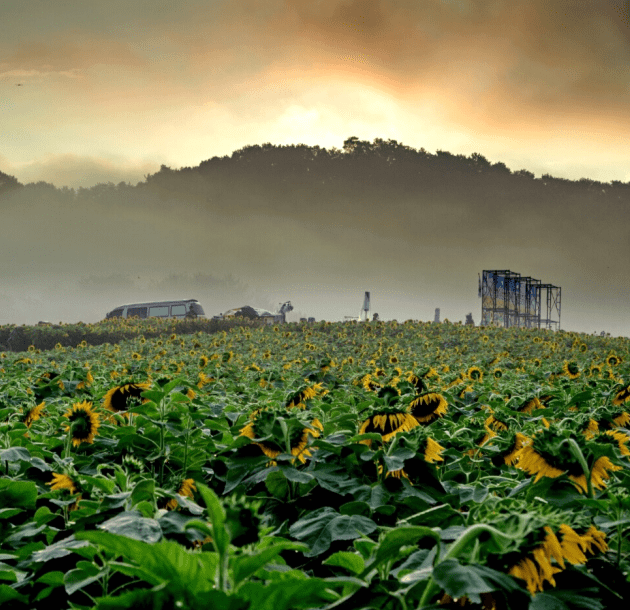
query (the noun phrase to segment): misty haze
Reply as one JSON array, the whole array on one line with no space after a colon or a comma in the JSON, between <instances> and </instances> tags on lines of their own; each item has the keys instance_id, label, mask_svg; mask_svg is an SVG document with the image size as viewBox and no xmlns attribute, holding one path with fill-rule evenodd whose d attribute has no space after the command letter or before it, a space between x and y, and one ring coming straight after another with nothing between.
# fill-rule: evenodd
<instances>
[{"instance_id":1,"label":"misty haze","mask_svg":"<svg viewBox=\"0 0 630 610\"><path fill-rule=\"evenodd\" d=\"M562 329L628 334L624 310L629 273L622 253L628 251L627 225L630 184L621 182L573 181L508 169L502 162L490 163L480 152L467 156L440 151L434 155L391 140L364 141L354 137L345 140L343 149L297 146L250 145L228 157L214 157L195 167L174 170L165 166L136 185L107 183L75 190L39 183L24 186L5 173L2 185L3 219L1 238L5 255L2 262L1 323L34 323L40 320L93 322L103 318L107 311L123 303L165 299L197 298L209 317L244 304L276 310L279 303L290 299L295 307L288 320L309 316L334 321L359 314L364 290L372 293L372 310L385 319L432 319L435 307L441 307L442 317L459 322L470 311L479 322L478 275L483 269L508 269L562 287Z\"/></svg>"}]
</instances>

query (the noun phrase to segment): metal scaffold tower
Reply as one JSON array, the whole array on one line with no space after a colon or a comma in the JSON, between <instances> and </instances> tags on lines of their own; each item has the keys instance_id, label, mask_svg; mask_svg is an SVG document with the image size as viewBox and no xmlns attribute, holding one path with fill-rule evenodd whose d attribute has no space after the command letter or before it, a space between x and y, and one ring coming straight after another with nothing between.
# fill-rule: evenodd
<instances>
[{"instance_id":1,"label":"metal scaffold tower","mask_svg":"<svg viewBox=\"0 0 630 610\"><path fill-rule=\"evenodd\" d=\"M546 304L547 314L545 319L541 320L545 328L556 330L560 328L561 296L561 288L550 284L542 284L540 288L546 291Z\"/></svg>"},{"instance_id":2,"label":"metal scaffold tower","mask_svg":"<svg viewBox=\"0 0 630 610\"><path fill-rule=\"evenodd\" d=\"M557 330L560 326L561 288L550 284L542 284L541 281L528 276L524 277L517 273L506 270L485 270L479 280L479 295L482 301L481 326L489 326L538 328L542 327ZM542 318L543 290L545 293L546 317Z\"/></svg>"}]
</instances>

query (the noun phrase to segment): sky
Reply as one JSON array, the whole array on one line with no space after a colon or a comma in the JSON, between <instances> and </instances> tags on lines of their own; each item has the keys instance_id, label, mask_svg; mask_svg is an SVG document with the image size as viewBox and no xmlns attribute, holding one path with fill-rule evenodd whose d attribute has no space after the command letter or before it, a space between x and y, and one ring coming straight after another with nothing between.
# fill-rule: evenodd
<instances>
[{"instance_id":1,"label":"sky","mask_svg":"<svg viewBox=\"0 0 630 610\"><path fill-rule=\"evenodd\" d=\"M78 0L0 0L0 170L25 183L42 181L75 188L110 182L135 184L164 165L178 169L255 144L306 144L340 148L347 137L394 139L414 148L468 155L477 152L512 169L567 178L630 182L630 8L627 0L210 0L111 0L101 3ZM474 212L458 202L458 216L467 222L454 230L449 210L436 201L427 214L390 223L385 210L369 224L355 223L351 211L334 225L305 216L218 216L199 209L161 209L158 214L142 205L77 210L57 209L54 200L40 199L26 213L24 204L3 203L0 243L0 324L53 320L94 322L119 304L149 298L198 297L209 316L243 304L271 308L290 298L296 308L289 319L305 316L334 320L359 313L365 290L372 291L372 310L385 318L432 320L436 306L451 320L463 320L469 311L478 323L477 274L484 269L508 269L563 287L562 328L630 336L630 322L626 318L629 242L621 222L588 228L598 222L561 214L547 221L542 210L518 219L519 233L497 238L515 220L499 212L491 222L473 224ZM298 236L299 245L286 242L286 235Z\"/></svg>"},{"instance_id":2,"label":"sky","mask_svg":"<svg viewBox=\"0 0 630 610\"><path fill-rule=\"evenodd\" d=\"M630 11L627 0L211 0L109 0L106 4L79 0L3 0L0 27L0 169L24 182L44 180L59 186L90 186L99 182L137 182L164 164L178 169L253 144L308 144L339 148L347 137L396 139L409 146L468 155L477 151L512 168L573 179L630 180L630 117Z\"/></svg>"}]
</instances>

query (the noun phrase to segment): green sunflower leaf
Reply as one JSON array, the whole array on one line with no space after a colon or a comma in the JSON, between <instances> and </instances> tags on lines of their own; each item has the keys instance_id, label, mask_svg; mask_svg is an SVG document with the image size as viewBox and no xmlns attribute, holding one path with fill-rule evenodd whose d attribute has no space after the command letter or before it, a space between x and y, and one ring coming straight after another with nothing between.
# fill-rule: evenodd
<instances>
[{"instance_id":1,"label":"green sunflower leaf","mask_svg":"<svg viewBox=\"0 0 630 610\"><path fill-rule=\"evenodd\" d=\"M289 487L287 479L283 473L278 471L276 471L268 474L268 475L265 479L265 485L268 491L275 497L281 499L285 498L289 492Z\"/></svg>"},{"instance_id":2,"label":"green sunflower leaf","mask_svg":"<svg viewBox=\"0 0 630 610\"><path fill-rule=\"evenodd\" d=\"M130 511L121 513L115 517L104 522L99 525L99 529L115 534L121 535L135 540L154 543L158 541L162 538L162 531L158 521L144 517L139 511Z\"/></svg>"},{"instance_id":3,"label":"green sunflower leaf","mask_svg":"<svg viewBox=\"0 0 630 610\"><path fill-rule=\"evenodd\" d=\"M532 600L529 605L528 610L569 610L569 607L560 600L550 595L543 593L538 593Z\"/></svg>"},{"instance_id":4,"label":"green sunflower leaf","mask_svg":"<svg viewBox=\"0 0 630 610\"><path fill-rule=\"evenodd\" d=\"M34 508L37 497L37 488L35 482L25 481L12 481L5 479L0 481L0 508L8 507L13 508L23 507L24 508Z\"/></svg>"},{"instance_id":5,"label":"green sunflower leaf","mask_svg":"<svg viewBox=\"0 0 630 610\"><path fill-rule=\"evenodd\" d=\"M335 553L326 559L322 564L343 568L357 575L364 571L365 564L364 560L360 555L355 553L342 551Z\"/></svg>"},{"instance_id":6,"label":"green sunflower leaf","mask_svg":"<svg viewBox=\"0 0 630 610\"><path fill-rule=\"evenodd\" d=\"M377 529L376 523L367 517L356 515L341 515L330 507L324 507L310 513L292 525L289 530L289 534L295 538L305 542L310 546L310 551L304 554L308 557L316 556L326 551L334 540L352 540L371 533Z\"/></svg>"},{"instance_id":7,"label":"green sunflower leaf","mask_svg":"<svg viewBox=\"0 0 630 610\"><path fill-rule=\"evenodd\" d=\"M2 604L13 601L18 601L24 603L28 603L28 597L20 593L10 586L5 584L0 584L0 604Z\"/></svg>"},{"instance_id":8,"label":"green sunflower leaf","mask_svg":"<svg viewBox=\"0 0 630 610\"><path fill-rule=\"evenodd\" d=\"M274 545L254 554L237 557L231 561L234 583L236 587L246 579L255 574L258 570L266 565L280 553L285 550L307 550L306 545L289 541L274 544Z\"/></svg>"}]
</instances>

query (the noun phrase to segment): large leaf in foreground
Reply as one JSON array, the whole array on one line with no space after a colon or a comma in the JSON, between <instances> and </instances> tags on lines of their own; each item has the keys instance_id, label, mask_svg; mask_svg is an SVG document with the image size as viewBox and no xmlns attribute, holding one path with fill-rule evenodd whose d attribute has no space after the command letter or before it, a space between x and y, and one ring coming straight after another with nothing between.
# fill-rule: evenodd
<instances>
[{"instance_id":1,"label":"large leaf in foreground","mask_svg":"<svg viewBox=\"0 0 630 610\"><path fill-rule=\"evenodd\" d=\"M87 540L141 567L136 575L152 585L166 583L170 591L186 591L195 596L202 592L211 590L214 585L215 572L211 562L202 560L201 554L191 552L175 542L163 542L152 544L105 532L88 531L76 533L76 539Z\"/></svg>"},{"instance_id":2,"label":"large leaf in foreground","mask_svg":"<svg viewBox=\"0 0 630 610\"><path fill-rule=\"evenodd\" d=\"M341 515L330 507L323 507L311 513L293 524L289 530L290 535L299 540L303 541L311 547L310 551L304 554L308 557L316 556L326 551L334 540L352 540L371 533L377 529L376 523L368 517L357 515Z\"/></svg>"}]
</instances>

